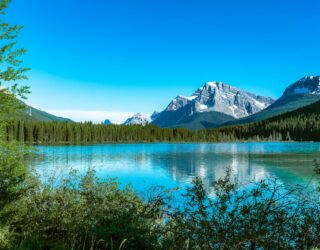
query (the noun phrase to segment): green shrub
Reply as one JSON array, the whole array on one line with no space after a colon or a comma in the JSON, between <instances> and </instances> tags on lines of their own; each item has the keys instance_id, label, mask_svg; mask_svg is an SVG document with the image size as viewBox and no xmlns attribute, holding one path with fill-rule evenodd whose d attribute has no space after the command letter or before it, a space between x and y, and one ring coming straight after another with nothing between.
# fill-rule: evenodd
<instances>
[{"instance_id":1,"label":"green shrub","mask_svg":"<svg viewBox=\"0 0 320 250\"><path fill-rule=\"evenodd\" d=\"M13 245L12 246L13 240L13 238L11 233L9 229L10 228L6 226L4 227L0 227L0 250L3 250L12 249Z\"/></svg>"},{"instance_id":2,"label":"green shrub","mask_svg":"<svg viewBox=\"0 0 320 250\"><path fill-rule=\"evenodd\" d=\"M283 187L275 181L267 180L251 184L244 189L232 182L230 172L227 172L226 178L214 182L215 194L212 198L204 188L202 181L197 178L193 181L193 185L187 189L184 203L181 208L174 210L167 225L167 232L164 245L166 249L307 249L320 246L320 205L318 200L308 195L306 189Z\"/></svg>"},{"instance_id":3,"label":"green shrub","mask_svg":"<svg viewBox=\"0 0 320 250\"><path fill-rule=\"evenodd\" d=\"M93 171L89 171L79 182L75 181L79 177L73 173L69 179L65 180L57 186L47 185L40 186L32 191L21 201L20 208L21 210L13 223L16 227L16 231L20 233L17 240L32 249L75 249L82 248L87 249L91 247L101 249L110 248L112 244L114 249L118 249L121 244L127 249L152 249L156 248L159 242L159 231L163 222L160 210L162 203L157 200L145 202L129 187L121 189L116 181L112 180L105 181L97 179Z\"/></svg>"},{"instance_id":4,"label":"green shrub","mask_svg":"<svg viewBox=\"0 0 320 250\"><path fill-rule=\"evenodd\" d=\"M170 197L163 195L156 196L149 201L145 201L141 198L130 188L120 188L118 183L114 180L105 181L97 178L93 171L89 171L82 179L76 174L71 174L69 179L65 179L57 185L40 185L36 188L30 189L25 197L21 200L16 214L11 222L16 238L15 245L21 249L175 249L309 249L320 246L320 205L318 200L308 195L306 188L290 188L280 185L277 181L267 180L250 184L249 188L244 188L234 183L231 179L231 172L227 171L226 177L214 183L215 195L207 193L200 178L196 178L183 197L184 202L178 207L170 208Z\"/></svg>"}]
</instances>

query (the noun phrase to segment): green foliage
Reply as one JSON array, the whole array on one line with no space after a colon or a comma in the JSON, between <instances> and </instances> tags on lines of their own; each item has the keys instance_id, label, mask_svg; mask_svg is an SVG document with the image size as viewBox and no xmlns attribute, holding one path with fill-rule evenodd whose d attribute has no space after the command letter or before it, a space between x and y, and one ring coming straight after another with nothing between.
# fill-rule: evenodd
<instances>
[{"instance_id":1,"label":"green foliage","mask_svg":"<svg viewBox=\"0 0 320 250\"><path fill-rule=\"evenodd\" d=\"M27 183L25 181L28 177L29 173L24 163L23 158L26 152L25 149L17 146L12 142L6 142L6 127L8 124L4 119L8 113L12 114L18 111L22 106L20 101L16 97L24 98L29 92L27 87L18 85L17 81L26 79L24 73L28 70L20 67L21 63L20 57L25 53L25 49L15 49L16 39L22 26L11 25L3 21L2 15L5 15L5 9L10 1L2 0L0 2L0 91L0 178L0 249L12 249L12 225L8 224L8 219L15 214L17 209L16 205L28 189L31 182Z\"/></svg>"},{"instance_id":2,"label":"green foliage","mask_svg":"<svg viewBox=\"0 0 320 250\"><path fill-rule=\"evenodd\" d=\"M21 68L20 66L23 61L19 58L26 53L26 50L22 48L16 49L14 48L16 44L16 40L22 27L18 25L12 25L4 21L3 18L0 18L0 39L2 47L0 49L0 62L1 66L0 77L0 86L4 83L13 83L10 87L10 91L14 94L19 96L23 96L27 93L28 89L27 87L18 87L17 81L28 79L27 78L24 73L29 69L25 68ZM2 16L5 15L5 11L10 1L6 0L1 0L0 7L0 12Z\"/></svg>"},{"instance_id":3,"label":"green foliage","mask_svg":"<svg viewBox=\"0 0 320 250\"><path fill-rule=\"evenodd\" d=\"M201 179L196 178L183 195L181 205L177 207L171 207L172 202L169 196L161 194L147 201L141 198L129 187L121 188L115 180L103 180L96 178L94 171L90 171L81 178L75 172L62 181L43 184L30 189L27 194L18 204L15 215L10 217L11 233L10 231L11 243L19 249L171 249L312 249L320 246L320 206L318 198L308 194L307 190L303 188L289 188L278 184L276 180L266 180L251 184L244 188L236 184L232 179L231 171L227 171L226 176L213 184L215 194L209 194L205 189ZM7 229L3 233L10 233Z\"/></svg>"},{"instance_id":4,"label":"green foliage","mask_svg":"<svg viewBox=\"0 0 320 250\"><path fill-rule=\"evenodd\" d=\"M15 48L17 38L22 27L18 25L12 25L8 23L3 20L3 16L5 15L5 11L10 1L8 0L1 0L0 3L0 104L0 139L1 141L4 131L4 127L6 124L4 121L8 113L9 114L13 114L23 107L22 103L16 97L25 98L29 92L29 88L25 86L19 86L18 81L24 80L28 79L25 74L28 69L21 67L22 62L21 57L25 54L26 50L22 48Z\"/></svg>"},{"instance_id":5,"label":"green foliage","mask_svg":"<svg viewBox=\"0 0 320 250\"><path fill-rule=\"evenodd\" d=\"M181 129L162 129L152 125L143 126L135 125L130 126L118 125L113 125L93 124L89 122L83 123L72 123L50 122L36 122L16 120L12 120L7 127L7 139L21 142L32 143L55 144L61 143L78 144L84 144L114 142L120 143L125 142L138 142L175 141L184 141L197 139L192 131Z\"/></svg>"},{"instance_id":6,"label":"green foliage","mask_svg":"<svg viewBox=\"0 0 320 250\"><path fill-rule=\"evenodd\" d=\"M79 184L76 180L80 180L79 176L72 174L58 185L54 186L47 184L34 189L21 201L19 214L15 216L11 223L15 225L18 236L17 240L23 246L32 249L110 249L111 241L115 250L119 249L121 244L125 246L125 249L153 249L157 246L159 238L158 233L160 225L156 220L161 220L161 214L159 211L161 204L156 199L146 203L129 187L121 189L116 181L112 180L105 181L96 178L93 171L89 171L81 180Z\"/></svg>"},{"instance_id":7,"label":"green foliage","mask_svg":"<svg viewBox=\"0 0 320 250\"><path fill-rule=\"evenodd\" d=\"M17 146L11 143L9 144L4 144L0 142L0 195L0 215L4 208L7 204L16 200L22 196L26 187L24 180L27 178L28 172L23 159L25 152L24 148L17 147Z\"/></svg>"},{"instance_id":8,"label":"green foliage","mask_svg":"<svg viewBox=\"0 0 320 250\"><path fill-rule=\"evenodd\" d=\"M14 97L18 96L24 98L29 92L29 88L25 86L19 86L16 82L27 79L25 72L29 69L20 67L22 62L20 57L25 54L26 50L22 48L15 49L16 41L19 33L23 26L11 25L3 20L3 18L0 18L0 82L1 96L0 94L1 106L0 113L8 113L8 111L12 111L13 106L11 105ZM0 9L0 14L5 15L4 11L10 1L1 0ZM7 99L10 101L7 104Z\"/></svg>"},{"instance_id":9,"label":"green foliage","mask_svg":"<svg viewBox=\"0 0 320 250\"><path fill-rule=\"evenodd\" d=\"M13 247L13 237L8 226L1 226L0 229L0 250L5 250L14 248Z\"/></svg>"},{"instance_id":10,"label":"green foliage","mask_svg":"<svg viewBox=\"0 0 320 250\"><path fill-rule=\"evenodd\" d=\"M214 182L215 196L211 198L204 188L200 179L195 179L192 186L188 188L184 203L181 209L174 210L170 217L165 243L165 249L309 249L320 246L320 205L317 199L313 200L306 194L306 190L294 189L286 189L275 182L262 181L253 184L245 189L238 187L231 180L229 171L225 178Z\"/></svg>"}]
</instances>

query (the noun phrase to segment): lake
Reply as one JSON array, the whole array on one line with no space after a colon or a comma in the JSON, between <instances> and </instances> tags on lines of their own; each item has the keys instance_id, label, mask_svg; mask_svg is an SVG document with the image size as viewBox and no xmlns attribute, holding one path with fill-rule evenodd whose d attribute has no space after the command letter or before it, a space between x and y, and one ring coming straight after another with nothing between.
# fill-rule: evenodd
<instances>
[{"instance_id":1,"label":"lake","mask_svg":"<svg viewBox=\"0 0 320 250\"><path fill-rule=\"evenodd\" d=\"M137 191L144 191L151 187L160 185L169 188L188 185L196 175L201 177L209 190L213 181L224 176L226 167L231 168L237 181L244 183L254 180L260 180L266 178L276 178L285 185L298 184L315 186L319 180L313 178L314 159L320 159L320 143L274 142L251 142L249 143L185 143L181 144L171 143L137 144L119 144L72 146L38 146L37 148L41 157L33 161L33 164L40 175L44 178L53 175L57 177L62 176L72 169L77 170L82 173L91 168L95 169L98 176L103 178L116 177L123 184L131 184Z\"/></svg>"}]
</instances>

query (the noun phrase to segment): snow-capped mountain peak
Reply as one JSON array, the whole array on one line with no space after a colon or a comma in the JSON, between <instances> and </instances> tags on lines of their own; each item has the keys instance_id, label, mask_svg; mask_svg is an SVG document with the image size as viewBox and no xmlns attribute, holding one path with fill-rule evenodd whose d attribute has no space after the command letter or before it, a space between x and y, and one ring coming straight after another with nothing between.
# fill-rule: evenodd
<instances>
[{"instance_id":1,"label":"snow-capped mountain peak","mask_svg":"<svg viewBox=\"0 0 320 250\"><path fill-rule=\"evenodd\" d=\"M136 113L138 114L135 114L131 117L127 119L124 123L124 125L144 125L142 126L146 125L151 122L151 120L150 115L140 113Z\"/></svg>"},{"instance_id":2,"label":"snow-capped mountain peak","mask_svg":"<svg viewBox=\"0 0 320 250\"><path fill-rule=\"evenodd\" d=\"M291 85L285 90L284 95L295 94L300 94L302 95L307 94L320 95L320 76L305 76L296 82Z\"/></svg>"},{"instance_id":3,"label":"snow-capped mountain peak","mask_svg":"<svg viewBox=\"0 0 320 250\"><path fill-rule=\"evenodd\" d=\"M191 106L191 111L189 115L192 115L196 112L207 112L214 111L223 113L231 116L235 118L241 118L255 113L267 107L275 101L272 98L259 96L243 91L239 89L223 83L221 82L212 81L205 83L203 87L198 89L190 96L184 96L180 95L173 99L164 111L176 111L182 108L187 106Z\"/></svg>"},{"instance_id":4,"label":"snow-capped mountain peak","mask_svg":"<svg viewBox=\"0 0 320 250\"><path fill-rule=\"evenodd\" d=\"M165 110L166 111L175 111L185 106L189 103L194 99L193 96L187 97L189 96L185 96L179 95L171 101Z\"/></svg>"},{"instance_id":5,"label":"snow-capped mountain peak","mask_svg":"<svg viewBox=\"0 0 320 250\"><path fill-rule=\"evenodd\" d=\"M213 111L220 112L234 117L235 118L241 118L255 113L267 107L275 101L271 98L262 98L250 93L220 82L209 82L205 84L205 85L196 101L200 103L197 106L201 108L195 110L199 112L204 112Z\"/></svg>"}]
</instances>

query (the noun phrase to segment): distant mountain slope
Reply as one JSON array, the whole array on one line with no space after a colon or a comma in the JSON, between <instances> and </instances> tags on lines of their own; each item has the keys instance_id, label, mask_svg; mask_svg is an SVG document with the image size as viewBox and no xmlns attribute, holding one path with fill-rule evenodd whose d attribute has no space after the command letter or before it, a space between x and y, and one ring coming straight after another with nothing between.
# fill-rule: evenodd
<instances>
[{"instance_id":1,"label":"distant mountain slope","mask_svg":"<svg viewBox=\"0 0 320 250\"><path fill-rule=\"evenodd\" d=\"M320 100L308 105L280 115L270 118L265 121L264 122L283 121L286 119L290 118L309 117L313 115L317 115L320 119Z\"/></svg>"},{"instance_id":2,"label":"distant mountain slope","mask_svg":"<svg viewBox=\"0 0 320 250\"><path fill-rule=\"evenodd\" d=\"M204 129L218 126L224 123L232 121L236 119L248 116L264 109L274 102L273 98L257 96L226 84L219 82L208 82L203 87L198 89L190 96L178 96L171 101L165 110L161 112L158 116L152 123L162 127L180 127L192 129Z\"/></svg>"},{"instance_id":3,"label":"distant mountain slope","mask_svg":"<svg viewBox=\"0 0 320 250\"><path fill-rule=\"evenodd\" d=\"M25 109L21 110L19 113L18 118L21 118L29 120L38 121L43 121L47 122L51 121L64 122L72 122L72 120L67 118L59 117L32 107L28 105L24 104L26 106Z\"/></svg>"},{"instance_id":4,"label":"distant mountain slope","mask_svg":"<svg viewBox=\"0 0 320 250\"><path fill-rule=\"evenodd\" d=\"M313 103L320 100L320 76L312 77L314 76L308 76L299 80L291 85L286 89L281 97L267 108L259 112L247 117L229 122L226 124L240 124L253 122L262 120L282 114L288 112L292 111L299 108Z\"/></svg>"},{"instance_id":5,"label":"distant mountain slope","mask_svg":"<svg viewBox=\"0 0 320 250\"><path fill-rule=\"evenodd\" d=\"M171 128L184 128L194 130L205 129L217 127L224 123L232 121L236 120L235 119L235 118L229 115L224 114L219 112L212 111L210 112L196 113L191 116L187 117L180 122L180 123L175 126L171 126Z\"/></svg>"},{"instance_id":6,"label":"distant mountain slope","mask_svg":"<svg viewBox=\"0 0 320 250\"><path fill-rule=\"evenodd\" d=\"M109 119L107 119L102 123L105 125L111 125L112 123L113 122Z\"/></svg>"}]
</instances>

